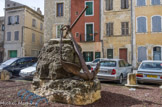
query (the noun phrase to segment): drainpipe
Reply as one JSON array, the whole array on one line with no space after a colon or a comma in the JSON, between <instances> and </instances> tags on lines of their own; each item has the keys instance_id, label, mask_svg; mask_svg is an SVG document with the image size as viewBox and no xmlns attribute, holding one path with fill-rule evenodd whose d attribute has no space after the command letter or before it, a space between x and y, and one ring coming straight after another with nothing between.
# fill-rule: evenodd
<instances>
[{"instance_id":1,"label":"drainpipe","mask_svg":"<svg viewBox=\"0 0 162 107\"><path fill-rule=\"evenodd\" d=\"M135 31L135 11L134 7L133 0L131 0L131 62L134 68L136 68L136 44Z\"/></svg>"},{"instance_id":2,"label":"drainpipe","mask_svg":"<svg viewBox=\"0 0 162 107\"><path fill-rule=\"evenodd\" d=\"M103 3L103 0L100 0L100 6L99 4L100 12L100 18L99 16L100 20L100 40L101 44L102 48L101 46L102 50L102 54L104 58L104 44L102 34L103 34L102 31L102 21L104 20L100 19L103 17L103 5L102 7ZM101 39L102 39L102 40L101 41Z\"/></svg>"}]
</instances>

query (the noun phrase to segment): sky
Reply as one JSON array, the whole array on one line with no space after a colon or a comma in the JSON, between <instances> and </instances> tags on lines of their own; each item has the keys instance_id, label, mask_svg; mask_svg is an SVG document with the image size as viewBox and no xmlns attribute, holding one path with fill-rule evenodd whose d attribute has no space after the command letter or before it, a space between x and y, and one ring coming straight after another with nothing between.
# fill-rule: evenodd
<instances>
[{"instance_id":1,"label":"sky","mask_svg":"<svg viewBox=\"0 0 162 107\"><path fill-rule=\"evenodd\" d=\"M10 1L15 1L19 3L24 4L34 9L35 7L35 9L39 7L40 7L41 10L44 15L44 0L12 0ZM4 12L5 0L0 0L0 16L4 16Z\"/></svg>"}]
</instances>

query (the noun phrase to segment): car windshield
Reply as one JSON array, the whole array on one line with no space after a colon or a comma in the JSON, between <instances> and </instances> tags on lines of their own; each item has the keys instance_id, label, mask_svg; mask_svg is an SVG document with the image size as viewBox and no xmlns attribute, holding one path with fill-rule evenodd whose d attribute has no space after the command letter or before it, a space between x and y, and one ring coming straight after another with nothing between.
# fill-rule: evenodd
<instances>
[{"instance_id":1,"label":"car windshield","mask_svg":"<svg viewBox=\"0 0 162 107\"><path fill-rule=\"evenodd\" d=\"M116 67L116 61L104 61L100 63L100 66L103 67Z\"/></svg>"},{"instance_id":2,"label":"car windshield","mask_svg":"<svg viewBox=\"0 0 162 107\"><path fill-rule=\"evenodd\" d=\"M10 59L2 63L2 65L10 65L11 64L19 58L13 58L11 59Z\"/></svg>"},{"instance_id":3,"label":"car windshield","mask_svg":"<svg viewBox=\"0 0 162 107\"><path fill-rule=\"evenodd\" d=\"M36 63L31 66L35 67L37 66L37 63Z\"/></svg>"},{"instance_id":4,"label":"car windshield","mask_svg":"<svg viewBox=\"0 0 162 107\"><path fill-rule=\"evenodd\" d=\"M147 69L150 70L148 69L153 70L162 70L162 63L158 62L146 62L142 63L142 64L140 68L141 69Z\"/></svg>"}]
</instances>

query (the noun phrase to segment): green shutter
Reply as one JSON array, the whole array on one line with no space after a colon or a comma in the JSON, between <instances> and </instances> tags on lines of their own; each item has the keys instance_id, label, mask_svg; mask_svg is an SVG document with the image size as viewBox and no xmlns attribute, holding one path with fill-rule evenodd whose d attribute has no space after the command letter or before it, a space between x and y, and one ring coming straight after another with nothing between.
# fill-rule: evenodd
<instances>
[{"instance_id":1,"label":"green shutter","mask_svg":"<svg viewBox=\"0 0 162 107\"><path fill-rule=\"evenodd\" d=\"M86 15L93 15L93 2L86 2L86 6L88 6L88 9L86 11Z\"/></svg>"},{"instance_id":2,"label":"green shutter","mask_svg":"<svg viewBox=\"0 0 162 107\"><path fill-rule=\"evenodd\" d=\"M95 60L97 58L101 58L100 53L101 52L95 52Z\"/></svg>"},{"instance_id":3,"label":"green shutter","mask_svg":"<svg viewBox=\"0 0 162 107\"><path fill-rule=\"evenodd\" d=\"M86 27L86 33L87 31L86 40L89 41L93 41L93 24L87 24Z\"/></svg>"},{"instance_id":4,"label":"green shutter","mask_svg":"<svg viewBox=\"0 0 162 107\"><path fill-rule=\"evenodd\" d=\"M107 49L107 58L113 59L113 49Z\"/></svg>"},{"instance_id":5,"label":"green shutter","mask_svg":"<svg viewBox=\"0 0 162 107\"><path fill-rule=\"evenodd\" d=\"M9 54L10 58L18 57L17 56L17 51L16 50L14 51L10 51Z\"/></svg>"}]
</instances>

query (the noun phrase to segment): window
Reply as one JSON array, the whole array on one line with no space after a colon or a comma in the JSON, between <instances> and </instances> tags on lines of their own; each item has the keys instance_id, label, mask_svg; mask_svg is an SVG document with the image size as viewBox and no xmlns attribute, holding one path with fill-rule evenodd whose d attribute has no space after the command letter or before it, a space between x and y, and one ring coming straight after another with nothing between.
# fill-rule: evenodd
<instances>
[{"instance_id":1,"label":"window","mask_svg":"<svg viewBox=\"0 0 162 107\"><path fill-rule=\"evenodd\" d=\"M11 41L11 32L7 32L7 41Z\"/></svg>"},{"instance_id":2,"label":"window","mask_svg":"<svg viewBox=\"0 0 162 107\"><path fill-rule=\"evenodd\" d=\"M153 16L152 19L152 32L161 32L161 16Z\"/></svg>"},{"instance_id":3,"label":"window","mask_svg":"<svg viewBox=\"0 0 162 107\"><path fill-rule=\"evenodd\" d=\"M113 34L113 23L107 23L106 26L106 35L108 36L112 36Z\"/></svg>"},{"instance_id":4,"label":"window","mask_svg":"<svg viewBox=\"0 0 162 107\"><path fill-rule=\"evenodd\" d=\"M142 62L143 60L147 60L147 53L146 55L147 51L146 53L146 47L138 47L138 62Z\"/></svg>"},{"instance_id":5,"label":"window","mask_svg":"<svg viewBox=\"0 0 162 107\"><path fill-rule=\"evenodd\" d=\"M60 38L61 36L61 28L64 26L62 25L57 25L56 28L57 33L56 31L57 34L56 35L56 38Z\"/></svg>"},{"instance_id":6,"label":"window","mask_svg":"<svg viewBox=\"0 0 162 107\"><path fill-rule=\"evenodd\" d=\"M11 25L11 16L9 16L8 19L8 25Z\"/></svg>"},{"instance_id":7,"label":"window","mask_svg":"<svg viewBox=\"0 0 162 107\"><path fill-rule=\"evenodd\" d=\"M37 57L39 53L38 52L37 50L31 50L31 55L35 57Z\"/></svg>"},{"instance_id":8,"label":"window","mask_svg":"<svg viewBox=\"0 0 162 107\"><path fill-rule=\"evenodd\" d=\"M19 15L15 16L15 24L19 24L19 16L17 16Z\"/></svg>"},{"instance_id":9,"label":"window","mask_svg":"<svg viewBox=\"0 0 162 107\"><path fill-rule=\"evenodd\" d=\"M112 59L113 59L113 49L107 49L107 58Z\"/></svg>"},{"instance_id":10,"label":"window","mask_svg":"<svg viewBox=\"0 0 162 107\"><path fill-rule=\"evenodd\" d=\"M160 5L160 0L151 0L151 4L154 5Z\"/></svg>"},{"instance_id":11,"label":"window","mask_svg":"<svg viewBox=\"0 0 162 107\"><path fill-rule=\"evenodd\" d=\"M137 32L140 33L146 33L147 32L146 29L146 17L138 17L137 20Z\"/></svg>"},{"instance_id":12,"label":"window","mask_svg":"<svg viewBox=\"0 0 162 107\"><path fill-rule=\"evenodd\" d=\"M116 67L116 61L102 61L100 64L101 67Z\"/></svg>"},{"instance_id":13,"label":"window","mask_svg":"<svg viewBox=\"0 0 162 107\"><path fill-rule=\"evenodd\" d=\"M93 14L93 2L89 1L85 2L87 4L85 5L89 7L88 8L85 13L87 17L88 16L92 16Z\"/></svg>"},{"instance_id":14,"label":"window","mask_svg":"<svg viewBox=\"0 0 162 107\"><path fill-rule=\"evenodd\" d=\"M35 34L33 32L32 37L32 42L35 42Z\"/></svg>"},{"instance_id":15,"label":"window","mask_svg":"<svg viewBox=\"0 0 162 107\"><path fill-rule=\"evenodd\" d=\"M101 56L101 53L99 52L95 52L95 59L98 58L102 57Z\"/></svg>"},{"instance_id":16,"label":"window","mask_svg":"<svg viewBox=\"0 0 162 107\"><path fill-rule=\"evenodd\" d=\"M83 56L85 61L88 62L94 61L93 60L93 52L83 52Z\"/></svg>"},{"instance_id":17,"label":"window","mask_svg":"<svg viewBox=\"0 0 162 107\"><path fill-rule=\"evenodd\" d=\"M119 63L119 67L125 67L125 64L123 60L120 60Z\"/></svg>"},{"instance_id":18,"label":"window","mask_svg":"<svg viewBox=\"0 0 162 107\"><path fill-rule=\"evenodd\" d=\"M57 3L57 15L58 17L63 16L63 3Z\"/></svg>"},{"instance_id":19,"label":"window","mask_svg":"<svg viewBox=\"0 0 162 107\"><path fill-rule=\"evenodd\" d=\"M93 32L94 27L93 24L86 24L86 41L93 41L94 37L94 30Z\"/></svg>"},{"instance_id":20,"label":"window","mask_svg":"<svg viewBox=\"0 0 162 107\"><path fill-rule=\"evenodd\" d=\"M77 31L75 35L77 39L78 37L79 39L79 33Z\"/></svg>"},{"instance_id":21,"label":"window","mask_svg":"<svg viewBox=\"0 0 162 107\"><path fill-rule=\"evenodd\" d=\"M122 35L129 35L129 23L127 22L123 22L122 21L121 26Z\"/></svg>"},{"instance_id":22,"label":"window","mask_svg":"<svg viewBox=\"0 0 162 107\"><path fill-rule=\"evenodd\" d=\"M5 29L5 27L3 23L2 25L2 31L6 30Z\"/></svg>"},{"instance_id":23,"label":"window","mask_svg":"<svg viewBox=\"0 0 162 107\"><path fill-rule=\"evenodd\" d=\"M138 6L145 6L146 4L146 0L136 0L137 3L135 4Z\"/></svg>"},{"instance_id":24,"label":"window","mask_svg":"<svg viewBox=\"0 0 162 107\"><path fill-rule=\"evenodd\" d=\"M108 11L109 10L113 10L113 0L106 0L106 10Z\"/></svg>"},{"instance_id":25,"label":"window","mask_svg":"<svg viewBox=\"0 0 162 107\"><path fill-rule=\"evenodd\" d=\"M43 36L40 36L40 44L44 43L43 42Z\"/></svg>"},{"instance_id":26,"label":"window","mask_svg":"<svg viewBox=\"0 0 162 107\"><path fill-rule=\"evenodd\" d=\"M161 47L154 47L153 50L153 60L161 60Z\"/></svg>"},{"instance_id":27,"label":"window","mask_svg":"<svg viewBox=\"0 0 162 107\"><path fill-rule=\"evenodd\" d=\"M19 31L15 31L15 39L13 40L19 40Z\"/></svg>"},{"instance_id":28,"label":"window","mask_svg":"<svg viewBox=\"0 0 162 107\"><path fill-rule=\"evenodd\" d=\"M121 9L128 9L129 7L129 1L127 0L121 0Z\"/></svg>"},{"instance_id":29,"label":"window","mask_svg":"<svg viewBox=\"0 0 162 107\"><path fill-rule=\"evenodd\" d=\"M32 19L32 26L35 27L36 27L36 20L34 19Z\"/></svg>"},{"instance_id":30,"label":"window","mask_svg":"<svg viewBox=\"0 0 162 107\"><path fill-rule=\"evenodd\" d=\"M40 30L43 30L43 25L44 24L40 23Z\"/></svg>"}]
</instances>

